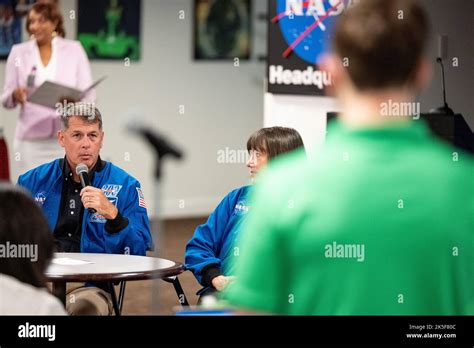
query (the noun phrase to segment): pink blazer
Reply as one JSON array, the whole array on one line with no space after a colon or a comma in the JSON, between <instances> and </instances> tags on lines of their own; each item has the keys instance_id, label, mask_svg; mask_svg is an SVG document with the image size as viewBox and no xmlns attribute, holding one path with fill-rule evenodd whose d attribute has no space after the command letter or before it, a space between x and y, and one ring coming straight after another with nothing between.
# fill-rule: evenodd
<instances>
[{"instance_id":1,"label":"pink blazer","mask_svg":"<svg viewBox=\"0 0 474 348\"><path fill-rule=\"evenodd\" d=\"M91 73L90 65L86 54L80 42L64 39L57 36L57 57L55 82L83 90L90 86L93 83ZM5 83L1 99L4 107L9 108L15 108L17 105L13 102L12 95L13 91L19 87L26 87L28 77L36 63L36 41L32 40L31 41L14 45L8 57L6 66ZM18 139L31 139L52 138L56 137L57 132L60 128L60 122L55 110L27 102L21 108L19 121L17 125L15 137ZM88 93L84 99L87 102L94 102L96 97L94 89Z\"/></svg>"}]
</instances>

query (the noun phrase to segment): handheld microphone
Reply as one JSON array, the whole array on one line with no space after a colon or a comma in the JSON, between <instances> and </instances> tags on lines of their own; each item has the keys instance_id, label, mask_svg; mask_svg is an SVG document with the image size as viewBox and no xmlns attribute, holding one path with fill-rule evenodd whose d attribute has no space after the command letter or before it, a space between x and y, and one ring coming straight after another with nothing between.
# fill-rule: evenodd
<instances>
[{"instance_id":1,"label":"handheld microphone","mask_svg":"<svg viewBox=\"0 0 474 348\"><path fill-rule=\"evenodd\" d=\"M79 177L83 188L87 186L91 186L90 179L88 173L88 169L87 165L81 163L76 166L76 173ZM89 213L94 214L96 213L96 210L92 208L89 208Z\"/></svg>"}]
</instances>

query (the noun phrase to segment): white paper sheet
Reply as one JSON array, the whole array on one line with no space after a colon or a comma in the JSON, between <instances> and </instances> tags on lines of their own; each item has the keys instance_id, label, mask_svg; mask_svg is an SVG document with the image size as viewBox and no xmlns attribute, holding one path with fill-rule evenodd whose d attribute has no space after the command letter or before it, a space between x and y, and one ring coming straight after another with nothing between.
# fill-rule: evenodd
<instances>
[{"instance_id":1,"label":"white paper sheet","mask_svg":"<svg viewBox=\"0 0 474 348\"><path fill-rule=\"evenodd\" d=\"M72 266L77 265L93 264L94 262L83 260L74 259L70 258L54 258L52 261L53 264L60 265Z\"/></svg>"}]
</instances>

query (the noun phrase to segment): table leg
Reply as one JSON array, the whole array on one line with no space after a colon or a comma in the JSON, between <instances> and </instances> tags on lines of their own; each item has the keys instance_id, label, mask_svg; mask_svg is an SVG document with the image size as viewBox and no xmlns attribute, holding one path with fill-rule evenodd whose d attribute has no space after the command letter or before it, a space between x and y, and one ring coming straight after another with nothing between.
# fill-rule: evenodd
<instances>
[{"instance_id":1,"label":"table leg","mask_svg":"<svg viewBox=\"0 0 474 348\"><path fill-rule=\"evenodd\" d=\"M52 282L52 291L53 295L57 297L61 302L62 303L66 306L66 282L64 281L56 281Z\"/></svg>"},{"instance_id":2,"label":"table leg","mask_svg":"<svg viewBox=\"0 0 474 348\"><path fill-rule=\"evenodd\" d=\"M172 283L174 287L180 303L182 307L189 306L189 304L183 289L177 276L172 276L174 277L168 277L162 278L165 282Z\"/></svg>"},{"instance_id":3,"label":"table leg","mask_svg":"<svg viewBox=\"0 0 474 348\"><path fill-rule=\"evenodd\" d=\"M113 306L116 316L121 316L121 312L119 307L116 295L114 286L112 282L108 282L109 292L110 293L113 305Z\"/></svg>"},{"instance_id":4,"label":"table leg","mask_svg":"<svg viewBox=\"0 0 474 348\"><path fill-rule=\"evenodd\" d=\"M177 276L173 282L173 285L177 294L178 294L179 302L181 303L182 307L187 306L189 306L189 304L186 297L183 289Z\"/></svg>"}]
</instances>

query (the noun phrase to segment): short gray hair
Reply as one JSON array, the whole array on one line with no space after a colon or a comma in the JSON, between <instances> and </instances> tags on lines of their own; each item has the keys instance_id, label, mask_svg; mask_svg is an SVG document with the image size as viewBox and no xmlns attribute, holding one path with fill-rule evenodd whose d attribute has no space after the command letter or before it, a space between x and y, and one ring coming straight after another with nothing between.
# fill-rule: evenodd
<instances>
[{"instance_id":1,"label":"short gray hair","mask_svg":"<svg viewBox=\"0 0 474 348\"><path fill-rule=\"evenodd\" d=\"M63 109L60 115L62 129L65 130L69 128L69 119L72 117L82 117L84 121L90 124L99 123L99 129L102 130L103 123L101 114L97 107L96 108L94 103L87 103L79 102L77 103L72 103L68 104L67 108Z\"/></svg>"}]
</instances>

